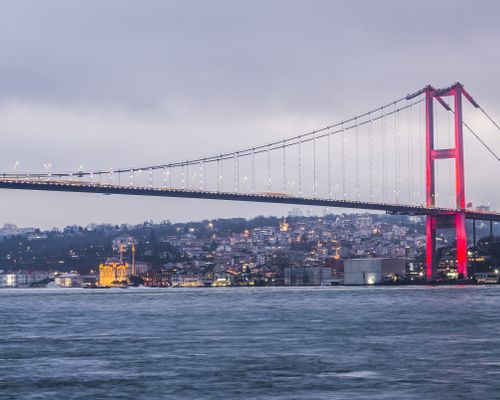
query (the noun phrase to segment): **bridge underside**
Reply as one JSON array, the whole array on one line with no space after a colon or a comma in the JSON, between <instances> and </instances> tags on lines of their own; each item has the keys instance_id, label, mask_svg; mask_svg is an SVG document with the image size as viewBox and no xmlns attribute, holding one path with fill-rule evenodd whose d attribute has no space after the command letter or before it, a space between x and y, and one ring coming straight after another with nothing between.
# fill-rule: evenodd
<instances>
[{"instance_id":1,"label":"bridge underside","mask_svg":"<svg viewBox=\"0 0 500 400\"><path fill-rule=\"evenodd\" d=\"M185 198L251 202L329 207L380 211L400 215L425 215L440 216L448 214L455 215L458 210L442 208L428 208L423 206L346 200L340 200L296 197L283 194L264 193L246 194L231 192L219 192L185 189L137 187L83 183L72 183L44 181L28 181L0 180L0 189L10 189L67 192L102 194L109 195L113 194L126 195ZM466 219L492 221L500 221L500 213L486 212L475 210L468 210L464 212Z\"/></svg>"}]
</instances>

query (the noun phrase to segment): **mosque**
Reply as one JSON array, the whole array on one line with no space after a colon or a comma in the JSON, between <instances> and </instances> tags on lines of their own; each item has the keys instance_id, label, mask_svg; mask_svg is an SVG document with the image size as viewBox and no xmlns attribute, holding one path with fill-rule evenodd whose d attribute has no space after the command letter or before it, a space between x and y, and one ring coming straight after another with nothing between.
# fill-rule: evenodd
<instances>
[{"instance_id":1,"label":"mosque","mask_svg":"<svg viewBox=\"0 0 500 400\"><path fill-rule=\"evenodd\" d=\"M135 274L135 246L133 243L131 247L132 253L132 268L130 268L129 264L123 261L123 254L126 250L126 245L119 245L120 253L120 258L113 257L107 260L106 262L99 265L99 285L102 287L125 286L130 283L130 276Z\"/></svg>"}]
</instances>

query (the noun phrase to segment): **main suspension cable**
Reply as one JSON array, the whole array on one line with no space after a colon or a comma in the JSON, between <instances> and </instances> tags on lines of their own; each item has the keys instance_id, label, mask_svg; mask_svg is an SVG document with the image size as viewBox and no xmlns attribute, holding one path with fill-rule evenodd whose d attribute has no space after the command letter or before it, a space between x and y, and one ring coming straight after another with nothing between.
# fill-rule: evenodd
<instances>
[{"instance_id":1,"label":"main suspension cable","mask_svg":"<svg viewBox=\"0 0 500 400\"><path fill-rule=\"evenodd\" d=\"M364 120L363 119L379 111L386 109L390 106L396 107L396 105L408 99L403 97L370 111L317 130L302 134L289 138L253 147L207 157L201 157L177 162L139 167L113 169L117 173L121 172L136 171L147 169L159 169L177 167L182 167L187 165L198 164L201 160L206 163L217 162L233 158L236 153L242 157L274 150L282 147L285 142L287 147L297 145L300 140L303 143L312 141L314 136L318 139L325 137L329 134L340 133L369 123L370 120ZM411 107L423 101L421 99L412 103L401 106L398 111ZM66 177L74 173L61 172L63 173L52 173L51 176L56 177ZM29 173L28 177L47 177L48 173ZM90 175L90 171L80 171L73 174L79 177ZM109 173L109 170L93 171L93 175L101 175ZM17 176L20 174L14 173L3 173L2 176ZM394 111L389 113L385 113L385 116L391 115ZM353 123L362 119L363 122ZM373 122L379 118L373 118ZM332 127L337 129L332 131Z\"/></svg>"},{"instance_id":2,"label":"main suspension cable","mask_svg":"<svg viewBox=\"0 0 500 400\"><path fill-rule=\"evenodd\" d=\"M490 146L489 146L480 138L478 134L474 132L470 126L464 121L463 122L463 126L465 126L470 133L481 143L492 156L496 158L496 160L500 162L500 157L492 150Z\"/></svg>"},{"instance_id":3,"label":"main suspension cable","mask_svg":"<svg viewBox=\"0 0 500 400\"><path fill-rule=\"evenodd\" d=\"M493 119L480 105L479 108L482 112L492 123L499 131L500 129L500 125L493 120Z\"/></svg>"}]
</instances>

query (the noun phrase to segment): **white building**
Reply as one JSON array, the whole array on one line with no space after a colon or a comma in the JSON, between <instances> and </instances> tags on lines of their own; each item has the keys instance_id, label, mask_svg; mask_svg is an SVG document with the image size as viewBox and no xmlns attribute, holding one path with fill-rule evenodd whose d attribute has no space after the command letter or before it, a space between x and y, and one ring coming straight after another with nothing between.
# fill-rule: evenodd
<instances>
[{"instance_id":1,"label":"white building","mask_svg":"<svg viewBox=\"0 0 500 400\"><path fill-rule=\"evenodd\" d=\"M16 287L17 285L17 279L16 274L12 273L7 273L5 274L1 274L0 277L0 287Z\"/></svg>"},{"instance_id":2,"label":"white building","mask_svg":"<svg viewBox=\"0 0 500 400\"><path fill-rule=\"evenodd\" d=\"M55 282L58 286L65 287L78 287L82 286L82 279L80 275L76 273L69 273L67 274L62 274L55 277Z\"/></svg>"},{"instance_id":3,"label":"white building","mask_svg":"<svg viewBox=\"0 0 500 400\"><path fill-rule=\"evenodd\" d=\"M14 273L9 273L4 275L4 280L3 278L4 283L4 287L17 287L17 275Z\"/></svg>"},{"instance_id":4,"label":"white building","mask_svg":"<svg viewBox=\"0 0 500 400\"><path fill-rule=\"evenodd\" d=\"M49 273L44 271L24 271L20 270L15 273L6 273L0 275L0 287L28 287L33 284L44 280L50 277Z\"/></svg>"},{"instance_id":5,"label":"white building","mask_svg":"<svg viewBox=\"0 0 500 400\"><path fill-rule=\"evenodd\" d=\"M374 258L360 258L358 259L349 259L345 261L344 268L344 284L349 285L369 285L378 284L388 280L392 280L395 276L402 277L406 276L406 259Z\"/></svg>"}]
</instances>

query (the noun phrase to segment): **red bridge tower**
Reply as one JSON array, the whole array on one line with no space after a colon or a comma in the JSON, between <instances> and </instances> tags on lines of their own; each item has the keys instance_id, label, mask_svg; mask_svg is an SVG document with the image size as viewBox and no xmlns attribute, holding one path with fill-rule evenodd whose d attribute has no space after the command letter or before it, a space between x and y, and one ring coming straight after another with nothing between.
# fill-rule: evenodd
<instances>
[{"instance_id":1,"label":"red bridge tower","mask_svg":"<svg viewBox=\"0 0 500 400\"><path fill-rule=\"evenodd\" d=\"M437 263L436 252L436 230L442 228L454 228L456 232L456 260L458 273L464 278L468 276L467 267L467 240L465 212L466 207L465 198L464 157L463 143L462 96L466 97L475 107L479 106L464 89L461 83L457 82L450 87L438 90L428 85L424 90L426 101L426 205L431 208L435 207L435 160L449 158L453 158L455 162L455 174L456 212L450 213L438 213L427 216L426 227L426 276L428 281L435 280ZM434 149L434 100L438 101L446 110L454 113L454 148ZM441 98L448 96L453 97L454 103L453 110Z\"/></svg>"}]
</instances>

